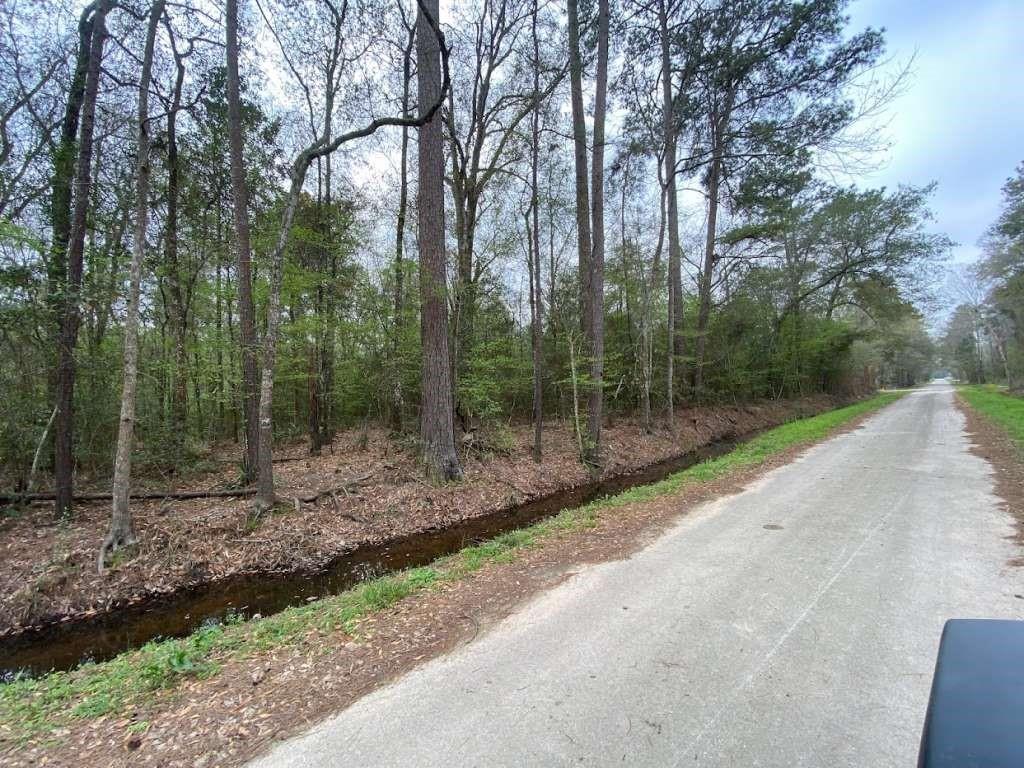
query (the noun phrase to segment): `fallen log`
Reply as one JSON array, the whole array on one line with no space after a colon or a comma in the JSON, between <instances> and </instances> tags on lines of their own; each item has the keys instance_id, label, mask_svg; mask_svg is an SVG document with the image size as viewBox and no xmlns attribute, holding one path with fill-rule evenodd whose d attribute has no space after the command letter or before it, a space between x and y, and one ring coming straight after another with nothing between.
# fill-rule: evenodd
<instances>
[{"instance_id":1,"label":"fallen log","mask_svg":"<svg viewBox=\"0 0 1024 768\"><path fill-rule=\"evenodd\" d=\"M237 489L193 491L138 492L129 494L131 500L181 500L211 498L240 497L252 496L257 492L255 486ZM359 477L351 479L330 488L297 497L302 503L313 503L323 497L339 491L347 493L349 488L356 487L372 477L374 471ZM0 504L6 504L41 501L54 501L55 492L46 492L0 494ZM112 493L80 493L74 495L73 501L112 501Z\"/></svg>"},{"instance_id":2,"label":"fallen log","mask_svg":"<svg viewBox=\"0 0 1024 768\"><path fill-rule=\"evenodd\" d=\"M337 501L334 495L339 491L349 494L349 488L356 487L368 480L376 473L370 472L360 477L350 479L340 484L308 494L298 496L297 500L303 503L315 503L321 498L330 496L337 509Z\"/></svg>"},{"instance_id":3,"label":"fallen log","mask_svg":"<svg viewBox=\"0 0 1024 768\"><path fill-rule=\"evenodd\" d=\"M253 487L237 489L194 491L139 492L130 494L130 500L181 500L211 498L240 497L254 495L257 490ZM0 503L14 503L40 501L51 501L55 499L55 492L38 492L36 493L10 494L0 494ZM73 501L112 501L112 493L80 493L73 496Z\"/></svg>"}]
</instances>

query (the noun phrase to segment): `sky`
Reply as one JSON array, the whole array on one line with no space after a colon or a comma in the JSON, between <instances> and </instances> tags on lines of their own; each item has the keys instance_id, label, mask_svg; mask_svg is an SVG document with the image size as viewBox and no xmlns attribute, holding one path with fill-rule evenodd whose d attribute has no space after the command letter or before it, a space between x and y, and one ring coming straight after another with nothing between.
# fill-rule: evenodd
<instances>
[{"instance_id":1,"label":"sky","mask_svg":"<svg viewBox=\"0 0 1024 768\"><path fill-rule=\"evenodd\" d=\"M911 78L906 88L877 121L893 142L883 166L859 180L860 185L895 187L899 182L920 185L935 181L939 183L931 205L936 215L934 230L944 232L959 244L953 251L953 261L971 262L979 255L978 241L998 214L1003 184L1024 157L1024 47L1020 31L1024 29L1024 0L855 0L850 4L851 28L884 27L892 67L900 67L913 57Z\"/></svg>"}]
</instances>

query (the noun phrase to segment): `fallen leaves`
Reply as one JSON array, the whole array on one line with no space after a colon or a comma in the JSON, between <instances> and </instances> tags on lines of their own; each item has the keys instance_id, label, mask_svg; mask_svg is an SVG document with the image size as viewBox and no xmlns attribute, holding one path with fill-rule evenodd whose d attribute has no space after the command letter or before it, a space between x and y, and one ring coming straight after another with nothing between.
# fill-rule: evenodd
<instances>
[{"instance_id":1,"label":"fallen leaves","mask_svg":"<svg viewBox=\"0 0 1024 768\"><path fill-rule=\"evenodd\" d=\"M48 508L31 508L19 519L7 521L0 545L0 594L20 596L0 604L0 638L27 627L85 619L147 602L182 589L204 585L234 576L295 570L311 571L356 546L377 544L428 529L436 529L588 482L588 473L578 460L569 424L555 421L546 425L544 463L536 464L530 454L533 430L527 425L512 427L513 446L508 455L466 456L464 483L434 486L422 481L417 455L404 452L383 430L370 430L365 450L358 448L360 430L339 433L331 452L308 458L304 444L284 447L274 468L282 498L316 498L295 511L266 515L253 530L247 528L249 501L234 499L190 499L171 503L156 500L132 502L141 543L137 558L100 577L91 566L106 530L108 511L106 503L80 504L71 527L53 526ZM704 408L679 419L675 436L661 430L647 436L637 423L624 418L606 428L606 475L620 474L669 458L722 436L770 426L796 414L823 410L832 404L826 397L790 402L769 402L753 406ZM235 471L232 454L223 452L221 470L195 478L195 487L220 487L230 482ZM26 588L55 563L60 563L62 578L45 580L35 589Z\"/></svg>"}]
</instances>

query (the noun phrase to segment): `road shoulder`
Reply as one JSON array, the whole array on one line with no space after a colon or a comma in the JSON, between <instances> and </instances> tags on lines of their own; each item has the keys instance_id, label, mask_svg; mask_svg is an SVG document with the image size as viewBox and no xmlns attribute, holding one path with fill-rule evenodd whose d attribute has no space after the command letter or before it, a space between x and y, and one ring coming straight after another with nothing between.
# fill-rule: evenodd
<instances>
[{"instance_id":1,"label":"road shoulder","mask_svg":"<svg viewBox=\"0 0 1024 768\"><path fill-rule=\"evenodd\" d=\"M956 406L965 417L967 435L971 442L971 452L987 461L993 468L996 493L1004 510L1014 518L1015 530L1014 542L1024 547L1024 458L1020 450L1005 430L970 407L958 393L955 397ZM1024 557L1017 557L1009 562L1013 566L1024 567Z\"/></svg>"}]
</instances>

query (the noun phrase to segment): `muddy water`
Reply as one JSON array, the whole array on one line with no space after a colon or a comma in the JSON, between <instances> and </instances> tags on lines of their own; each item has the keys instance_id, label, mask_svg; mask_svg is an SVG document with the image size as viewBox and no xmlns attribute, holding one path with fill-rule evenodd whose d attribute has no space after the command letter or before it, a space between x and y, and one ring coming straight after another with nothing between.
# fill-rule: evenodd
<instances>
[{"instance_id":1,"label":"muddy water","mask_svg":"<svg viewBox=\"0 0 1024 768\"><path fill-rule=\"evenodd\" d=\"M68 622L0 640L0 679L8 679L19 671L33 676L51 670L68 670L84 662L105 660L157 638L179 637L232 614L266 616L298 604L344 591L357 583L390 572L426 564L466 546L536 522L592 500L657 481L677 471L731 451L741 440L726 438L674 458L638 470L558 492L526 503L464 521L448 528L425 531L378 545L366 545L340 556L318 571L280 574L243 574L95 617Z\"/></svg>"}]
</instances>

